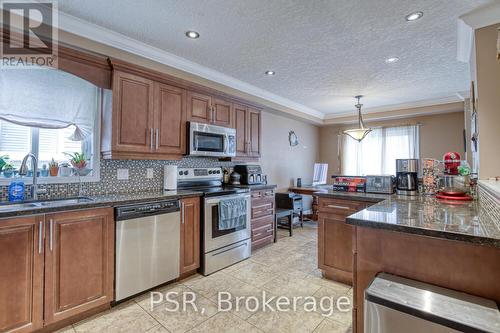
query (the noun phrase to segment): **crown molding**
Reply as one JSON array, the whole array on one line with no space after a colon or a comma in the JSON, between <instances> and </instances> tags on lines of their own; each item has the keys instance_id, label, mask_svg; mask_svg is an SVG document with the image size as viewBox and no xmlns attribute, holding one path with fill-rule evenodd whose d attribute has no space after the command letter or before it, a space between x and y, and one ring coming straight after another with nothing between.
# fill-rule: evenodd
<instances>
[{"instance_id":1,"label":"crown molding","mask_svg":"<svg viewBox=\"0 0 500 333\"><path fill-rule=\"evenodd\" d=\"M496 1L494 3L480 7L470 12L459 17L459 19L469 26L474 30L478 29L495 24L500 23L500 2Z\"/></svg>"},{"instance_id":2,"label":"crown molding","mask_svg":"<svg viewBox=\"0 0 500 333\"><path fill-rule=\"evenodd\" d=\"M425 100L413 102L392 105L380 107L370 108L364 108L362 111L363 115L367 115L375 113L387 112L394 111L401 111L411 109L428 107L453 103L464 101L458 96L454 95L448 97L436 99ZM329 120L343 118L355 115L354 107L353 111L337 113L326 114L324 120Z\"/></svg>"},{"instance_id":3,"label":"crown molding","mask_svg":"<svg viewBox=\"0 0 500 333\"><path fill-rule=\"evenodd\" d=\"M188 60L119 33L99 26L86 21L63 12L59 11L59 29L133 54L146 58L177 69L212 81L263 99L276 104L302 113L305 117L310 116L324 120L324 113L311 108L278 95L272 93L237 79Z\"/></svg>"}]
</instances>

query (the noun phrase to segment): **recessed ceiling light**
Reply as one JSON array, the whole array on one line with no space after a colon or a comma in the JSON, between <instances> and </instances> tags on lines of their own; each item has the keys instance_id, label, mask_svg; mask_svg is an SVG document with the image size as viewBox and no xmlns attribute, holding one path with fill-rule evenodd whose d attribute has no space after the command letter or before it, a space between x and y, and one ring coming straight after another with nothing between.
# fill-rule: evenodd
<instances>
[{"instance_id":1,"label":"recessed ceiling light","mask_svg":"<svg viewBox=\"0 0 500 333\"><path fill-rule=\"evenodd\" d=\"M265 73L265 75L270 76L272 76L276 74L275 71L269 70L268 69Z\"/></svg>"},{"instance_id":2,"label":"recessed ceiling light","mask_svg":"<svg viewBox=\"0 0 500 333\"><path fill-rule=\"evenodd\" d=\"M392 57L388 58L384 61L389 64L398 62L399 60L399 58L395 57Z\"/></svg>"},{"instance_id":3,"label":"recessed ceiling light","mask_svg":"<svg viewBox=\"0 0 500 333\"><path fill-rule=\"evenodd\" d=\"M196 39L200 37L200 34L198 32L194 31L188 31L184 34L189 38L194 39Z\"/></svg>"},{"instance_id":4,"label":"recessed ceiling light","mask_svg":"<svg viewBox=\"0 0 500 333\"><path fill-rule=\"evenodd\" d=\"M412 13L408 15L405 17L406 21L415 21L419 19L423 16L423 12L419 11Z\"/></svg>"}]
</instances>

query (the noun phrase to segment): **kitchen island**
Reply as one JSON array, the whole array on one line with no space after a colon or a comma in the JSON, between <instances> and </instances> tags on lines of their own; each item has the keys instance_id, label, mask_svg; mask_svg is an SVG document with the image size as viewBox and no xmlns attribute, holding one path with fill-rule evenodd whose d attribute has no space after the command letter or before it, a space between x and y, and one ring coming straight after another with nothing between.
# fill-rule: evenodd
<instances>
[{"instance_id":1,"label":"kitchen island","mask_svg":"<svg viewBox=\"0 0 500 333\"><path fill-rule=\"evenodd\" d=\"M443 202L431 197L403 197L394 195L387 199L351 215L346 218L346 223L353 227L352 253L353 263L353 328L355 332L363 332L363 311L364 291L378 273L384 272L494 300L500 303L500 222L491 217L486 208L476 201L467 203L456 204Z\"/></svg>"}]
</instances>

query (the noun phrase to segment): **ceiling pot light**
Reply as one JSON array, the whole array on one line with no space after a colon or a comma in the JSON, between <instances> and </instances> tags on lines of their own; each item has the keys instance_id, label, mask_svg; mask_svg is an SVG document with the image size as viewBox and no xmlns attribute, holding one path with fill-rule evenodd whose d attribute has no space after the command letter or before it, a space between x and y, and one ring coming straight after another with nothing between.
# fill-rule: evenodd
<instances>
[{"instance_id":1,"label":"ceiling pot light","mask_svg":"<svg viewBox=\"0 0 500 333\"><path fill-rule=\"evenodd\" d=\"M185 35L187 35L185 36L191 39L196 39L200 37L200 34L198 32L194 31L186 31Z\"/></svg>"},{"instance_id":2,"label":"ceiling pot light","mask_svg":"<svg viewBox=\"0 0 500 333\"><path fill-rule=\"evenodd\" d=\"M276 74L275 71L270 70L266 70L268 71L265 71L265 75L270 76L272 76Z\"/></svg>"},{"instance_id":3,"label":"ceiling pot light","mask_svg":"<svg viewBox=\"0 0 500 333\"><path fill-rule=\"evenodd\" d=\"M358 112L358 127L356 128L343 131L344 134L349 136L355 140L359 141L360 142L365 138L368 133L372 131L371 128L366 128L364 125L362 118L361 110L362 104L360 104L360 99L364 96L360 95L354 97L357 99L357 104L354 106L357 108Z\"/></svg>"},{"instance_id":4,"label":"ceiling pot light","mask_svg":"<svg viewBox=\"0 0 500 333\"><path fill-rule=\"evenodd\" d=\"M419 11L412 13L408 15L405 17L406 21L411 22L411 21L415 21L419 19L423 16L423 12Z\"/></svg>"},{"instance_id":5,"label":"ceiling pot light","mask_svg":"<svg viewBox=\"0 0 500 333\"><path fill-rule=\"evenodd\" d=\"M389 64L398 62L399 60L399 58L395 57L392 57L388 58L384 61Z\"/></svg>"}]
</instances>

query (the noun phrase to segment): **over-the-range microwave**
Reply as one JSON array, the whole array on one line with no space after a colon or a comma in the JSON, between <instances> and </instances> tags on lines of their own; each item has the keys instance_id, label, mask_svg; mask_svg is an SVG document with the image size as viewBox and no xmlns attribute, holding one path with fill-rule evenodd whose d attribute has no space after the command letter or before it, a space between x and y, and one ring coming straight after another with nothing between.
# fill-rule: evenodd
<instances>
[{"instance_id":1,"label":"over-the-range microwave","mask_svg":"<svg viewBox=\"0 0 500 333\"><path fill-rule=\"evenodd\" d=\"M188 122L188 155L193 156L224 157L232 157L236 156L236 129L194 122Z\"/></svg>"}]
</instances>

